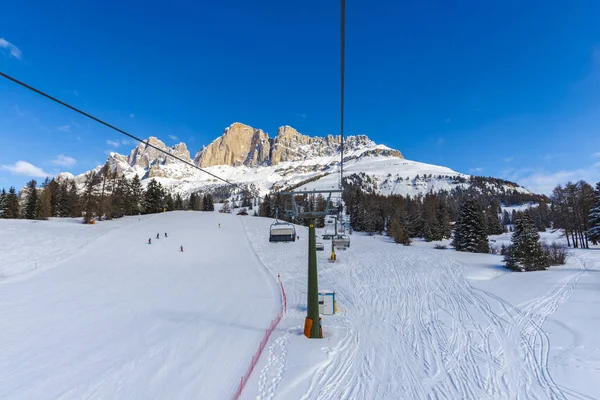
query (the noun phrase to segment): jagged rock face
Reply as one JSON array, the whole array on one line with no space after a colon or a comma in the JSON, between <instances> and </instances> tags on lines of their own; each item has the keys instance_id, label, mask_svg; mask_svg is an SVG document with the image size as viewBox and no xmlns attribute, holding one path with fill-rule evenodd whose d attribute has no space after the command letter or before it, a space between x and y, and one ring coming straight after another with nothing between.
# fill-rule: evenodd
<instances>
[{"instance_id":1,"label":"jagged rock face","mask_svg":"<svg viewBox=\"0 0 600 400\"><path fill-rule=\"evenodd\" d=\"M138 166L146 169L150 168L152 164L162 163L163 164L177 162L171 157L169 157L155 148L151 147L144 143L140 143L136 148L132 150L130 154L127 158L127 162L131 167ZM157 148L168 152L186 161L191 162L190 153L185 144L186 143L180 143L172 147L168 147L161 141L155 137L150 137L147 142Z\"/></svg>"},{"instance_id":2,"label":"jagged rock face","mask_svg":"<svg viewBox=\"0 0 600 400\"><path fill-rule=\"evenodd\" d=\"M270 144L268 135L260 129L255 129L249 126L236 122L224 131L222 136L208 146L203 148L195 157L194 162L201 167L207 167L217 165L225 165L238 166L242 165L251 166L257 166L265 164L269 161Z\"/></svg>"},{"instance_id":3,"label":"jagged rock face","mask_svg":"<svg viewBox=\"0 0 600 400\"><path fill-rule=\"evenodd\" d=\"M293 128L288 126L280 127L273 143L271 157L271 165L275 165L281 162L292 161L301 161L305 159L327 156L333 156L341 151L341 137L337 136L329 135L324 138L320 137L311 137L301 134ZM357 150L371 148L371 150L362 154L361 156L374 154L404 158L399 151L386 148L375 148L377 145L366 136L362 135L358 135L345 138L344 154L351 153Z\"/></svg>"},{"instance_id":4,"label":"jagged rock face","mask_svg":"<svg viewBox=\"0 0 600 400\"><path fill-rule=\"evenodd\" d=\"M132 150L128 160L129 165L133 167L137 165L143 168L149 168L152 163L153 162L158 159L162 159L166 156L159 151L145 144L140 143L136 148ZM166 151L168 149L166 145L155 137L151 137L148 139L148 143L156 147Z\"/></svg>"}]
</instances>

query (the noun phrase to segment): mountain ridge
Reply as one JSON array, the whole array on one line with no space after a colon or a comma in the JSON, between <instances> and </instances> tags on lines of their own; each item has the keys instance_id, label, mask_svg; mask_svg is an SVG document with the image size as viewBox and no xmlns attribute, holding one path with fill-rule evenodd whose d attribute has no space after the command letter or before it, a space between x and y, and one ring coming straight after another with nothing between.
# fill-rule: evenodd
<instances>
[{"instance_id":1,"label":"mountain ridge","mask_svg":"<svg viewBox=\"0 0 600 400\"><path fill-rule=\"evenodd\" d=\"M188 194L197 191L209 190L223 184L211 176L180 162L149 146L153 146L180 158L209 172L235 183L254 186L261 195L279 188L297 186L306 181L311 183L301 187L311 189L338 187L341 152L340 136L313 137L302 134L289 125L281 126L273 139L262 130L235 121L207 146L203 146L193 157L183 141L170 147L156 137L151 137L131 150L128 156L111 151L105 164L110 172L130 178L137 174L144 184L155 178L174 193ZM400 151L375 143L364 134L344 137L344 168L345 176L361 174L370 178L363 181L369 183L363 189L385 194L416 195L469 186L470 175L460 173L446 167L406 160ZM501 184L498 190L514 190L529 192L524 188ZM74 178L81 185L85 179L85 173ZM101 173L103 165L93 170Z\"/></svg>"}]
</instances>

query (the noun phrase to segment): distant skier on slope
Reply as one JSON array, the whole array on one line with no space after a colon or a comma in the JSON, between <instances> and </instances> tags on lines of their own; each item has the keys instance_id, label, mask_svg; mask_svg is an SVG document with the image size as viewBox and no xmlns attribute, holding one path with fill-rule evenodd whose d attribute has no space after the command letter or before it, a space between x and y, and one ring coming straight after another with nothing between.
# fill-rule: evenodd
<instances>
[{"instance_id":1,"label":"distant skier on slope","mask_svg":"<svg viewBox=\"0 0 600 400\"><path fill-rule=\"evenodd\" d=\"M148 239L148 244L151 244L151 238Z\"/></svg>"},{"instance_id":2,"label":"distant skier on slope","mask_svg":"<svg viewBox=\"0 0 600 400\"><path fill-rule=\"evenodd\" d=\"M183 252L184 250L183 251L183 246L180 246L180 251Z\"/></svg>"},{"instance_id":3,"label":"distant skier on slope","mask_svg":"<svg viewBox=\"0 0 600 400\"><path fill-rule=\"evenodd\" d=\"M166 239L168 237L166 231L164 235L165 237Z\"/></svg>"},{"instance_id":4,"label":"distant skier on slope","mask_svg":"<svg viewBox=\"0 0 600 400\"><path fill-rule=\"evenodd\" d=\"M157 233L156 238L157 239L159 239L160 235L159 237L159 233Z\"/></svg>"}]
</instances>

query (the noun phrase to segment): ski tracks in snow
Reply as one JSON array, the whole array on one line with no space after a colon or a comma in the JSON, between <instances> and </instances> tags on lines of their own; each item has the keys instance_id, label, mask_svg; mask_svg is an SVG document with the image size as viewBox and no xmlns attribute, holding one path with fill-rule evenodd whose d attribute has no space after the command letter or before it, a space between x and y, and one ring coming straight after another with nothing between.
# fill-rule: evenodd
<instances>
[{"instance_id":1,"label":"ski tracks in snow","mask_svg":"<svg viewBox=\"0 0 600 400\"><path fill-rule=\"evenodd\" d=\"M519 307L514 306L494 295L472 287L461 272L463 266L458 262L429 251L399 248L397 253L382 252L374 263L371 252L357 252L340 263L321 267L321 278L337 291L338 300L347 310L346 334L331 352L328 361L315 373L304 399L353 399L366 398L393 399L397 398L466 399L566 399L568 395L552 379L548 366L549 340L542 327L547 317L558 309L571 295L577 283L586 272L585 260L581 260L579 270L555 283L548 292Z\"/></svg>"},{"instance_id":2,"label":"ski tracks in snow","mask_svg":"<svg viewBox=\"0 0 600 400\"><path fill-rule=\"evenodd\" d=\"M288 342L291 335L291 331L287 331L284 335L278 337L269 347L268 352L269 354L267 364L262 368L258 384L259 394L256 400L270 400L274 398L276 390L284 375L288 348Z\"/></svg>"}]
</instances>

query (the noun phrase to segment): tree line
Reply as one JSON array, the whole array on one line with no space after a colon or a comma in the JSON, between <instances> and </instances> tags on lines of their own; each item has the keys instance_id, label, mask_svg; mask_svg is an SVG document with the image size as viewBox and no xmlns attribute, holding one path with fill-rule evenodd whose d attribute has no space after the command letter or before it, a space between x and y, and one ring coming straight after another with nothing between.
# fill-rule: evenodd
<instances>
[{"instance_id":1,"label":"tree line","mask_svg":"<svg viewBox=\"0 0 600 400\"><path fill-rule=\"evenodd\" d=\"M30 180L19 194L13 186L7 192L4 188L0 193L0 218L45 220L51 217L83 217L83 223L90 223L95 220L108 220L130 215L157 213L165 211L182 210L214 211L213 196L209 193L195 192L185 199L179 194L173 195L154 179L150 180L145 189L137 175L130 179L106 170L88 172L82 188L78 188L75 181L63 179L59 180L47 178L40 186L35 180Z\"/></svg>"}]
</instances>

